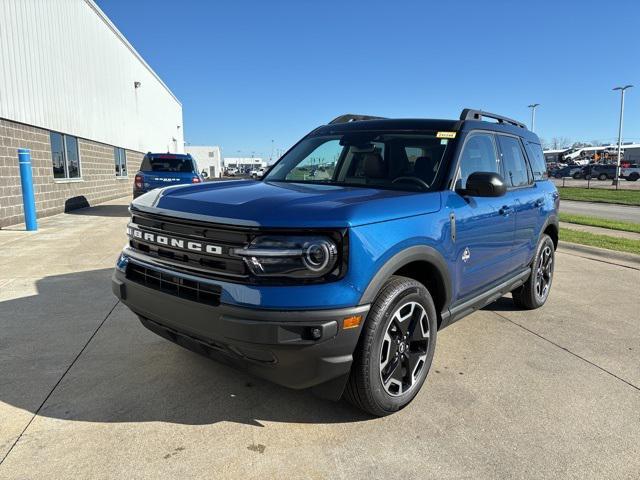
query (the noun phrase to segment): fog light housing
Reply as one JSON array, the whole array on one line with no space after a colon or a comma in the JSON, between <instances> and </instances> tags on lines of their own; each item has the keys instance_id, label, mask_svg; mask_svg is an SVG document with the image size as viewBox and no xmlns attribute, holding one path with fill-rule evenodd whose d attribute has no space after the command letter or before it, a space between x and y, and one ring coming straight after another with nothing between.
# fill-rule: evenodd
<instances>
[{"instance_id":1,"label":"fog light housing","mask_svg":"<svg viewBox=\"0 0 640 480\"><path fill-rule=\"evenodd\" d=\"M310 335L312 339L317 340L321 338L322 336L322 329L317 327L311 327L310 330Z\"/></svg>"}]
</instances>

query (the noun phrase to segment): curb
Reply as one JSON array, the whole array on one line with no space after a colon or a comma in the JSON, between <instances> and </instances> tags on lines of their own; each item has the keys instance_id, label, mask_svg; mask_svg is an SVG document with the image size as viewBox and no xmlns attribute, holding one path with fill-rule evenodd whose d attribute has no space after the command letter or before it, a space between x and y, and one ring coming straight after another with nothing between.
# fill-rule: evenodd
<instances>
[{"instance_id":1,"label":"curb","mask_svg":"<svg viewBox=\"0 0 640 480\"><path fill-rule=\"evenodd\" d=\"M560 239L559 246L560 249L572 251L592 257L598 260L604 260L612 262L622 262L633 265L634 268L640 268L640 255L624 252L620 252L606 249L567 242Z\"/></svg>"},{"instance_id":2,"label":"curb","mask_svg":"<svg viewBox=\"0 0 640 480\"><path fill-rule=\"evenodd\" d=\"M585 232L597 235L603 235L623 239L638 241L640 241L640 233L595 226L573 223L560 220L560 228L572 230L580 232Z\"/></svg>"}]
</instances>

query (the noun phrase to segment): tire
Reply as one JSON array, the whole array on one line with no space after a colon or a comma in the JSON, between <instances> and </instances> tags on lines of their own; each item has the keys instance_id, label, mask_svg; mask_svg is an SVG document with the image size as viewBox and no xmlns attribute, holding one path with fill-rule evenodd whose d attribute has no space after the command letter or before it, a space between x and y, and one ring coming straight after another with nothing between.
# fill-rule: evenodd
<instances>
[{"instance_id":1,"label":"tire","mask_svg":"<svg viewBox=\"0 0 640 480\"><path fill-rule=\"evenodd\" d=\"M608 178L607 174L603 174L605 173L598 175L598 180L603 181L608 179Z\"/></svg>"},{"instance_id":2,"label":"tire","mask_svg":"<svg viewBox=\"0 0 640 480\"><path fill-rule=\"evenodd\" d=\"M592 178L593 177L589 174L587 175L585 175L584 178L586 180L591 180Z\"/></svg>"},{"instance_id":3,"label":"tire","mask_svg":"<svg viewBox=\"0 0 640 480\"><path fill-rule=\"evenodd\" d=\"M555 251L552 239L548 235L543 234L538 244L535 257L533 262L531 275L525 284L512 292L513 301L518 307L529 310L540 308L546 303L551 289L555 262Z\"/></svg>"},{"instance_id":4,"label":"tire","mask_svg":"<svg viewBox=\"0 0 640 480\"><path fill-rule=\"evenodd\" d=\"M382 288L370 310L354 355L354 361L345 391L345 397L350 403L374 416L385 416L400 410L410 403L417 394L424 383L431 365L435 348L437 332L437 315L433 300L429 292L421 283L405 277L393 276ZM407 373L413 368L412 375ZM405 340L398 340L405 335ZM405 342L407 336L411 339ZM387 381L382 380L385 375Z\"/></svg>"},{"instance_id":5,"label":"tire","mask_svg":"<svg viewBox=\"0 0 640 480\"><path fill-rule=\"evenodd\" d=\"M577 172L575 173L574 173L572 177L574 178L572 179L576 179L576 180L581 178L581 174Z\"/></svg>"},{"instance_id":6,"label":"tire","mask_svg":"<svg viewBox=\"0 0 640 480\"><path fill-rule=\"evenodd\" d=\"M627 176L627 180L635 182L636 181L640 178L640 174L636 173L632 173L628 178Z\"/></svg>"}]
</instances>

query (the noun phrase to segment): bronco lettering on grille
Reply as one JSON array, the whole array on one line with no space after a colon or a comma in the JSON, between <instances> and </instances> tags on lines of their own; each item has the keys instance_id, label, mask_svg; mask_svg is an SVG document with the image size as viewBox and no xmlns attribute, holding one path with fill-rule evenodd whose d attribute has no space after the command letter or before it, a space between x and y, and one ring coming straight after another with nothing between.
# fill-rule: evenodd
<instances>
[{"instance_id":1,"label":"bronco lettering on grille","mask_svg":"<svg viewBox=\"0 0 640 480\"><path fill-rule=\"evenodd\" d=\"M129 226L127 228L127 233L130 238L135 239L154 244L202 253L214 255L218 255L222 254L222 247L216 245L203 242L189 240L176 237L143 231Z\"/></svg>"}]
</instances>

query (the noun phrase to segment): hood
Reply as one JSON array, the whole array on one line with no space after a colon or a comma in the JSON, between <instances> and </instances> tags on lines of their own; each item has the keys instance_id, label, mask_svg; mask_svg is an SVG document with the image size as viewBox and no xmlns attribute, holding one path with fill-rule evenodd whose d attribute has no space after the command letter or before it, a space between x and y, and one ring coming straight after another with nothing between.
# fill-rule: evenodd
<instances>
[{"instance_id":1,"label":"hood","mask_svg":"<svg viewBox=\"0 0 640 480\"><path fill-rule=\"evenodd\" d=\"M348 227L434 212L440 209L440 194L436 192L426 193L328 185L267 182L247 180L206 182L198 185L170 187L143 195L133 202L132 206L140 210L173 216L187 216L193 219L217 223L251 226L278 227Z\"/></svg>"}]
</instances>

